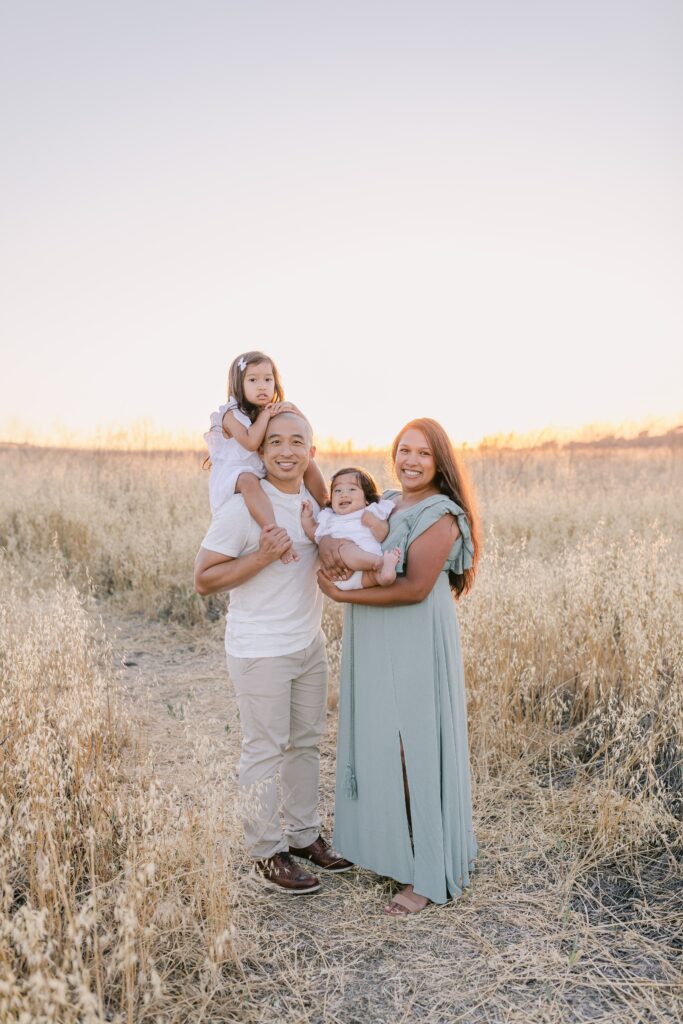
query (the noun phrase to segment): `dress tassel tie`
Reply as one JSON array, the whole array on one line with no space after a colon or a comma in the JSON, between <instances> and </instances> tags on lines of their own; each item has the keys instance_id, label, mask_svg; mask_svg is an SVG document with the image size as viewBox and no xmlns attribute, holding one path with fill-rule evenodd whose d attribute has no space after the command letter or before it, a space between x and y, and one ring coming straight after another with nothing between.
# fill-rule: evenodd
<instances>
[{"instance_id":1,"label":"dress tassel tie","mask_svg":"<svg viewBox=\"0 0 683 1024\"><path fill-rule=\"evenodd\" d=\"M350 799L357 800L357 782L355 774L351 764L347 764L344 777L344 791L346 796Z\"/></svg>"}]
</instances>

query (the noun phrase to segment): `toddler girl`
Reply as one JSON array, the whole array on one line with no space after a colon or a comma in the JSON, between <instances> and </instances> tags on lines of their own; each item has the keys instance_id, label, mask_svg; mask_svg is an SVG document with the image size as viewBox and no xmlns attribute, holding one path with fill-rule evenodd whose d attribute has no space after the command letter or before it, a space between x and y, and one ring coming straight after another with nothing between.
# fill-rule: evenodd
<instances>
[{"instance_id":1,"label":"toddler girl","mask_svg":"<svg viewBox=\"0 0 683 1024\"><path fill-rule=\"evenodd\" d=\"M317 543L326 535L343 540L339 548L339 555L347 568L354 571L348 580L335 583L339 589L349 590L373 586L388 586L396 580L396 565L400 556L398 547L382 553L381 543L389 532L388 518L395 506L392 500L380 499L376 483L368 473L355 467L338 470L331 479L331 499L327 508L322 509L316 520L310 503L305 500L302 506L302 523L305 534Z\"/></svg>"},{"instance_id":2,"label":"toddler girl","mask_svg":"<svg viewBox=\"0 0 683 1024\"><path fill-rule=\"evenodd\" d=\"M249 513L261 527L276 523L270 499L260 486L265 470L259 454L271 416L284 411L300 412L295 405L284 401L284 391L276 366L270 357L259 351L249 351L236 358L230 366L228 377L228 402L211 415L211 428L204 436L208 446L211 471L209 483L210 502L212 514L236 493L241 494ZM321 506L327 502L327 490L319 467L312 460L304 476L305 486ZM291 550L281 557L284 562L295 560L297 556Z\"/></svg>"}]
</instances>

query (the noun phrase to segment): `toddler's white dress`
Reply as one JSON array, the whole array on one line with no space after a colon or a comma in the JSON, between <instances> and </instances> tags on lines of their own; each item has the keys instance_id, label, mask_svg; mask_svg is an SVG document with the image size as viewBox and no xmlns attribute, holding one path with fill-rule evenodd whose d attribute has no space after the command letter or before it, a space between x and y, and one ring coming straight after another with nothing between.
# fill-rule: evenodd
<instances>
[{"instance_id":1,"label":"toddler's white dress","mask_svg":"<svg viewBox=\"0 0 683 1024\"><path fill-rule=\"evenodd\" d=\"M211 428L204 436L208 447L211 464L209 483L209 495L212 514L234 495L237 481L241 473L251 473L261 479L265 477L265 469L258 453L247 450L233 437L226 438L223 433L222 420L226 412L230 411L240 423L247 427L251 426L250 418L239 409L235 400L231 399L210 416Z\"/></svg>"},{"instance_id":2,"label":"toddler's white dress","mask_svg":"<svg viewBox=\"0 0 683 1024\"><path fill-rule=\"evenodd\" d=\"M373 513L378 519L387 520L394 508L395 502L389 499L382 499L377 503L371 503L363 508L347 514L339 514L328 508L322 509L316 520L317 524L315 538L316 544L325 536L352 541L363 550L376 555L383 555L382 547L370 529L360 521L366 511ZM348 580L336 582L337 588L344 590L360 589L362 585L362 571L355 571Z\"/></svg>"}]
</instances>

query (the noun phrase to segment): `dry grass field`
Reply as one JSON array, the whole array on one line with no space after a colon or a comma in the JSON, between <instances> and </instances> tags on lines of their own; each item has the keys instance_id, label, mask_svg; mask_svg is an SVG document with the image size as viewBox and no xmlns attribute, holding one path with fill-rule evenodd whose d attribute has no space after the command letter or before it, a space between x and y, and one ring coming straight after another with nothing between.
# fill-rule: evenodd
<instances>
[{"instance_id":1,"label":"dry grass field","mask_svg":"<svg viewBox=\"0 0 683 1024\"><path fill-rule=\"evenodd\" d=\"M485 551L475 589L459 606L466 660L476 824L481 853L472 887L459 902L402 921L381 913L391 883L364 871L325 880L320 895L293 900L252 886L237 823L235 768L240 729L222 650L223 598L200 599L192 590L191 565L208 520L207 480L196 454L80 452L8 447L0 450L0 1017L6 1022L276 1022L521 1024L579 1022L657 1023L683 1021L683 450L662 448L466 452L485 525ZM322 808L328 828L333 810L335 695L333 682L323 764ZM324 471L357 459L388 485L389 467L377 454L322 457ZM341 626L337 607L328 607L324 621L333 673L338 665Z\"/></svg>"}]
</instances>

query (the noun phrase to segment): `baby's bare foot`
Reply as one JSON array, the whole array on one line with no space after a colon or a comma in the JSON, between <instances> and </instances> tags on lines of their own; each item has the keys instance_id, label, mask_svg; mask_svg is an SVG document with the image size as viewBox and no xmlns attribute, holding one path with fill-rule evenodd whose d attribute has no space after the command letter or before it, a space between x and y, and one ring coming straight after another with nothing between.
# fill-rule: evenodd
<instances>
[{"instance_id":1,"label":"baby's bare foot","mask_svg":"<svg viewBox=\"0 0 683 1024\"><path fill-rule=\"evenodd\" d=\"M396 547L384 553L382 559L382 566L376 573L377 582L379 586L387 586L393 583L396 578L396 566L401 554L400 549Z\"/></svg>"}]
</instances>

